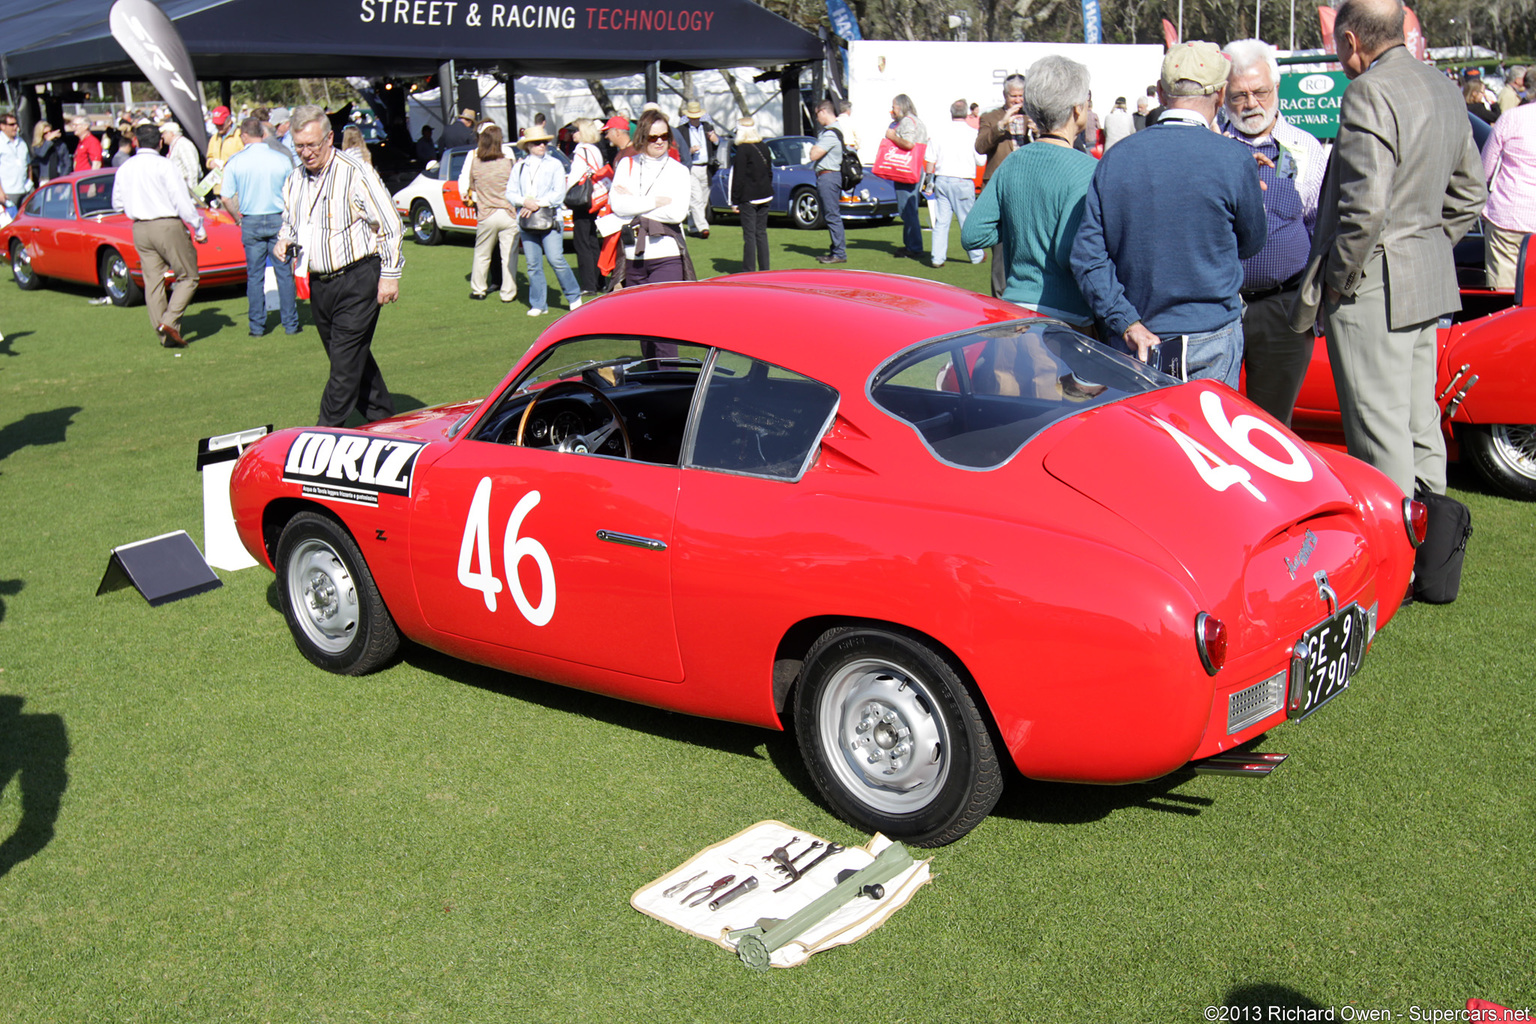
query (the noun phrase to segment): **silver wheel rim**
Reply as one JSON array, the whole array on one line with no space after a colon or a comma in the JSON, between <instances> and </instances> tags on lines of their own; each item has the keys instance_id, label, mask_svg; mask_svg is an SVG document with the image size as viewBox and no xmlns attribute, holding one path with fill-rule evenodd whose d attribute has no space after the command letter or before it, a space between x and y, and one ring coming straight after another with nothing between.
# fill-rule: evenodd
<instances>
[{"instance_id":1,"label":"silver wheel rim","mask_svg":"<svg viewBox=\"0 0 1536 1024\"><path fill-rule=\"evenodd\" d=\"M30 264L30 256L24 244L18 243L12 246L12 264L13 274L18 281L25 283L30 283L34 277Z\"/></svg>"},{"instance_id":2,"label":"silver wheel rim","mask_svg":"<svg viewBox=\"0 0 1536 1024\"><path fill-rule=\"evenodd\" d=\"M1494 454L1502 464L1512 472L1530 480L1536 481L1536 425L1495 425L1490 428Z\"/></svg>"},{"instance_id":3,"label":"silver wheel rim","mask_svg":"<svg viewBox=\"0 0 1536 1024\"><path fill-rule=\"evenodd\" d=\"M413 223L414 230L418 240L425 240L430 239L436 230L435 217L432 210L427 205L422 205L417 208Z\"/></svg>"},{"instance_id":4,"label":"silver wheel rim","mask_svg":"<svg viewBox=\"0 0 1536 1024\"><path fill-rule=\"evenodd\" d=\"M830 769L847 792L882 813L899 814L921 810L932 802L947 780L950 764L950 736L944 719L936 712L937 702L923 683L892 662L881 659L862 659L842 667L823 690L817 716L822 748L827 752Z\"/></svg>"},{"instance_id":5,"label":"silver wheel rim","mask_svg":"<svg viewBox=\"0 0 1536 1024\"><path fill-rule=\"evenodd\" d=\"M819 214L819 199L813 194L803 194L795 201L796 219L806 225L814 224Z\"/></svg>"},{"instance_id":6,"label":"silver wheel rim","mask_svg":"<svg viewBox=\"0 0 1536 1024\"><path fill-rule=\"evenodd\" d=\"M320 540L306 539L298 545L289 558L287 580L289 601L293 617L309 640L327 654L340 654L348 648L356 636L360 618L360 609L356 586L343 560L331 546Z\"/></svg>"},{"instance_id":7,"label":"silver wheel rim","mask_svg":"<svg viewBox=\"0 0 1536 1024\"><path fill-rule=\"evenodd\" d=\"M126 263L121 254L114 252L108 257L105 279L102 283L105 290L115 303L119 303L126 298L130 281L130 276Z\"/></svg>"}]
</instances>

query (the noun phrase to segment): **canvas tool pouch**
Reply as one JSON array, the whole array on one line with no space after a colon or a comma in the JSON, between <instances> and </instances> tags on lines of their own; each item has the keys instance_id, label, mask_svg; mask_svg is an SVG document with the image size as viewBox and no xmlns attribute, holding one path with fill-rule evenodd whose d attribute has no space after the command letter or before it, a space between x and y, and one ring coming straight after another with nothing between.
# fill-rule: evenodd
<instances>
[{"instance_id":1,"label":"canvas tool pouch","mask_svg":"<svg viewBox=\"0 0 1536 1024\"><path fill-rule=\"evenodd\" d=\"M1428 511L1426 539L1416 552L1413 588L1415 600L1437 604L1452 603L1458 595L1466 547L1472 532L1470 511L1466 505L1453 498L1420 490L1416 492L1415 499L1425 504Z\"/></svg>"}]
</instances>

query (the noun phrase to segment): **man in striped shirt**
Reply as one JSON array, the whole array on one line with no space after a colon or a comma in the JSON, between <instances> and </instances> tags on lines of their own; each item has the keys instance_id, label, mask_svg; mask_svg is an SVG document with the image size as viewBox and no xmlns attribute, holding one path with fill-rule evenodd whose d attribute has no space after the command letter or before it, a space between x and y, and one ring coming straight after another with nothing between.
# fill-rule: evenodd
<instances>
[{"instance_id":1,"label":"man in striped shirt","mask_svg":"<svg viewBox=\"0 0 1536 1024\"><path fill-rule=\"evenodd\" d=\"M381 306L397 300L403 263L401 223L390 194L375 171L357 158L334 148L329 116L319 106L305 105L293 111L291 126L303 172L290 175L283 188L284 215L274 256L283 260L296 242L308 264L313 317L331 364L330 377L322 397L319 421L320 426L342 426L354 408L367 422L394 415L393 401L370 350Z\"/></svg>"}]
</instances>

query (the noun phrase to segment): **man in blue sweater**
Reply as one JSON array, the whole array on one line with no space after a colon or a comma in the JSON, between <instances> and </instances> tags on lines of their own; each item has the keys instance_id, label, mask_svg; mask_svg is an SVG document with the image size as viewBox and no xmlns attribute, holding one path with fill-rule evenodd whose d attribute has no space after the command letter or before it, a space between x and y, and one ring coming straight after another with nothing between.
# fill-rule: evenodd
<instances>
[{"instance_id":1,"label":"man in blue sweater","mask_svg":"<svg viewBox=\"0 0 1536 1024\"><path fill-rule=\"evenodd\" d=\"M1158 92L1165 111L1156 124L1125 139L1104 155L1094 174L1071 255L1073 275L1102 328L1101 337L1116 347L1187 379L1205 377L1237 385L1243 354L1241 315L1242 260L1256 254L1266 241L1266 218L1256 161L1245 147L1213 130L1230 66L1218 47L1205 41L1175 45L1165 57Z\"/></svg>"}]
</instances>

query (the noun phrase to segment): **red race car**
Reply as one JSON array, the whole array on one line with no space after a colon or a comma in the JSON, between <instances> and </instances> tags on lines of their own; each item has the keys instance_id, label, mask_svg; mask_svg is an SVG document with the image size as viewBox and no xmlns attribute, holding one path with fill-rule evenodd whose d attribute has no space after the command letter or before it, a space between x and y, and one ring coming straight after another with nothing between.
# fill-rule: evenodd
<instances>
[{"instance_id":1,"label":"red race car","mask_svg":"<svg viewBox=\"0 0 1536 1024\"><path fill-rule=\"evenodd\" d=\"M1449 458L1467 460L1496 491L1519 500L1536 501L1536 352L1528 342L1536 333L1536 260L1521 258L1517 289L1511 292L1468 286L1484 277L1479 253L1476 265L1457 268L1463 277L1462 311L1442 319L1439 327L1436 396L1440 404ZM1292 418L1293 429L1309 442L1342 449L1344 444L1338 402L1324 337L1317 337L1311 364Z\"/></svg>"},{"instance_id":2,"label":"red race car","mask_svg":"<svg viewBox=\"0 0 1536 1024\"><path fill-rule=\"evenodd\" d=\"M143 271L133 243L131 220L112 209L113 167L72 173L52 180L32 192L23 202L17 217L0 231L0 247L9 259L15 281L24 291L40 288L47 277L85 284L99 284L115 305L128 306L142 301ZM225 212L204 211L208 242L196 244L201 287L246 282L246 261L240 229Z\"/></svg>"},{"instance_id":3,"label":"red race car","mask_svg":"<svg viewBox=\"0 0 1536 1024\"><path fill-rule=\"evenodd\" d=\"M404 637L468 661L664 708L778 730L793 722L806 763L829 804L849 822L926 846L953 841L983 820L1000 795L1005 757L1029 778L1099 783L1151 780L1213 755L1254 762L1234 748L1340 694L1407 589L1423 512L1375 470L1340 453L1313 451L1224 385L1181 384L1041 316L940 283L863 272L783 271L620 291L558 320L487 399L414 412L359 429L290 428L263 439L241 456L230 489L242 542L277 573L282 608L299 649L319 667L361 674L387 663Z\"/></svg>"}]
</instances>

